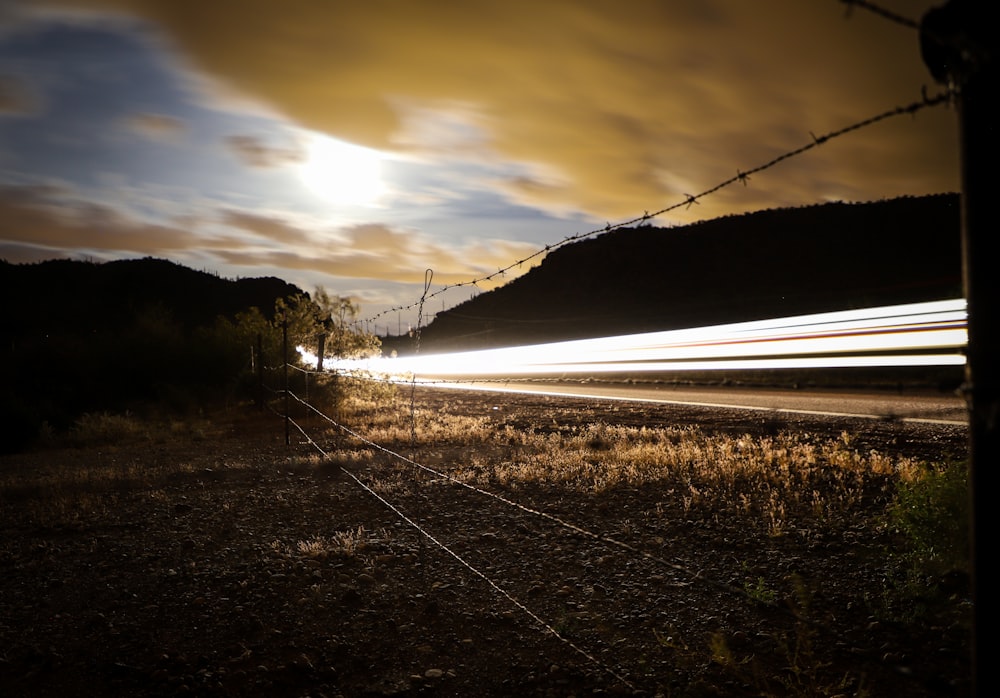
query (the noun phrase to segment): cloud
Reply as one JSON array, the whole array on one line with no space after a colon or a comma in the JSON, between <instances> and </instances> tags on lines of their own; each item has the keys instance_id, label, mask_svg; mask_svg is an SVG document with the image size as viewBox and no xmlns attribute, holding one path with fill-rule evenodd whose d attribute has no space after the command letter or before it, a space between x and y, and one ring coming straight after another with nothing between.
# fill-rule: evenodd
<instances>
[{"instance_id":1,"label":"cloud","mask_svg":"<svg viewBox=\"0 0 1000 698\"><path fill-rule=\"evenodd\" d=\"M27 19L29 12L27 8L15 2L4 1L0 3L0 36L21 26Z\"/></svg>"},{"instance_id":2,"label":"cloud","mask_svg":"<svg viewBox=\"0 0 1000 698\"><path fill-rule=\"evenodd\" d=\"M426 268L434 268L436 282L447 284L469 281L470 273L488 274L536 251L533 244L495 240L479 240L453 245L436 240L421 231L371 223L332 229L300 223L288 215L225 208L176 225L150 222L106 204L80 201L73 190L61 185L0 186L0 247L7 251L9 261L21 262L56 256L92 254L99 257L158 256L184 262L212 259L231 268L266 269L267 274L308 271L345 279L421 284Z\"/></svg>"},{"instance_id":3,"label":"cloud","mask_svg":"<svg viewBox=\"0 0 1000 698\"><path fill-rule=\"evenodd\" d=\"M553 211L578 210L600 217L629 217L684 196L677 181L699 191L806 142L810 132L822 133L919 98L920 87L930 81L912 31L858 10L847 20L839 3L804 3L799 0L643 2L552 0L545 2L474 0L428 4L397 0L344 3L308 2L278 3L264 0L50 0L54 3L131 12L158 24L194 66L233 89L268 104L306 128L376 148L460 149L470 157L483 152L546 174L529 187L524 178L509 182L504 191L514 200ZM860 132L850 137L887 158L876 174L850 163L838 142L809 155L810 165L785 174L776 170L754 182L785 200L793 189L801 204L814 202L833 174L872 197L951 190L957 186L952 125L919 115L914 123L880 131L878 139ZM461 142L426 126L428 112L475 126ZM929 0L901 0L899 11L916 18L932 4ZM912 150L922 151L920 177L908 170ZM732 213L708 201L699 213ZM414 114L426 127L413 130Z\"/></svg>"},{"instance_id":4,"label":"cloud","mask_svg":"<svg viewBox=\"0 0 1000 698\"><path fill-rule=\"evenodd\" d=\"M178 118L164 114L150 113L139 113L128 117L126 121L129 128L146 138L156 141L176 142L182 137L186 130L185 122Z\"/></svg>"},{"instance_id":5,"label":"cloud","mask_svg":"<svg viewBox=\"0 0 1000 698\"><path fill-rule=\"evenodd\" d=\"M264 168L280 167L300 163L305 159L305 152L299 148L283 148L269 145L258 137L247 135L235 135L226 138L226 144L239 159L251 167Z\"/></svg>"},{"instance_id":6,"label":"cloud","mask_svg":"<svg viewBox=\"0 0 1000 698\"><path fill-rule=\"evenodd\" d=\"M316 244L316 238L309 232L293 223L282 218L243 210L227 209L222 212L221 221L228 226L252 233L260 239L281 245L304 246L310 246Z\"/></svg>"},{"instance_id":7,"label":"cloud","mask_svg":"<svg viewBox=\"0 0 1000 698\"><path fill-rule=\"evenodd\" d=\"M332 230L307 231L282 218L243 212L227 211L225 223L256 234L257 239L238 248L213 250L225 264L244 267L275 267L291 271L311 271L345 279L370 280L409 283L422 283L426 268L433 268L436 282L447 284L468 282L471 274L489 274L517 259L533 254L537 249L534 244L497 240L478 240L451 246L420 231L374 223L358 224ZM527 271L531 265L526 264L517 273L509 272L505 281Z\"/></svg>"},{"instance_id":8,"label":"cloud","mask_svg":"<svg viewBox=\"0 0 1000 698\"><path fill-rule=\"evenodd\" d=\"M71 198L71 191L53 186L32 185L0 187L0 240L11 244L51 250L55 256L62 256L63 251L108 251L152 255L167 255L195 248L205 243L186 229L142 221L126 216L110 206L92 202L83 202Z\"/></svg>"},{"instance_id":9,"label":"cloud","mask_svg":"<svg viewBox=\"0 0 1000 698\"><path fill-rule=\"evenodd\" d=\"M7 115L28 115L38 111L38 98L33 92L22 80L9 76L0 75L0 116Z\"/></svg>"}]
</instances>

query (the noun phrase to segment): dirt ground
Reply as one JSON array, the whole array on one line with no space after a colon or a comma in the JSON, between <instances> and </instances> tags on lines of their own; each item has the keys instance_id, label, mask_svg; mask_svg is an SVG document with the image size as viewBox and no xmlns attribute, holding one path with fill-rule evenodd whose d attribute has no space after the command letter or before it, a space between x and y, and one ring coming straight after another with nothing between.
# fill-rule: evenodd
<instances>
[{"instance_id":1,"label":"dirt ground","mask_svg":"<svg viewBox=\"0 0 1000 698\"><path fill-rule=\"evenodd\" d=\"M596 495L538 485L496 492L526 507L516 508L418 470L397 484L407 466L387 457L364 463L316 462L295 434L288 448L281 419L247 409L212 418L211 427L166 438L33 452L0 459L0 473L25 473L0 491L0 696L577 696L600 695L723 696L779 695L969 696L968 590L959 578L947 604L930 604L916 623L880 611L889 582L886 552L894 543L873 521L885 506L885 493L874 492L864 517L819 535L769 536L729 511L685 516L674 495L652 488L622 488ZM663 406L421 390L417 407L465 412L523 429L565 429L599 420L612 424L698 424L707 430L759 434L788 429L835 435L847 428L859 446L934 459L962 457L966 439L962 429L864 421L841 423ZM115 473L113 479L82 478L69 487L50 474L70 468ZM462 456L443 444L412 457L443 467ZM395 511L355 483L345 469L390 500ZM453 554L422 537L409 522L417 524ZM332 437L322 447L336 451Z\"/></svg>"}]
</instances>

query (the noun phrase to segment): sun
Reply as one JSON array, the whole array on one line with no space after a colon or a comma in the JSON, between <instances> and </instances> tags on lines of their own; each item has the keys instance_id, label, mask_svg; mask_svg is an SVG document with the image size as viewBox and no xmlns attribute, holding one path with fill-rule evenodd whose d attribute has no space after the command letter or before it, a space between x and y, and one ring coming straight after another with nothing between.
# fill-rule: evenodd
<instances>
[{"instance_id":1,"label":"sun","mask_svg":"<svg viewBox=\"0 0 1000 698\"><path fill-rule=\"evenodd\" d=\"M299 175L304 184L317 195L335 204L368 206L374 204L386 190L382 177L382 154L375 150L320 135L311 136L306 148L306 158L299 167Z\"/></svg>"}]
</instances>

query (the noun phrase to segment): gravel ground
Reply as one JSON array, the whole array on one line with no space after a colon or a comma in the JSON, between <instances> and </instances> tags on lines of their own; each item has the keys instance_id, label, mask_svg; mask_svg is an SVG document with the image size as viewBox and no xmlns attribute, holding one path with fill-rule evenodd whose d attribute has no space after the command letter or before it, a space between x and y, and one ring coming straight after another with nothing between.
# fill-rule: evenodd
<instances>
[{"instance_id":1,"label":"gravel ground","mask_svg":"<svg viewBox=\"0 0 1000 698\"><path fill-rule=\"evenodd\" d=\"M0 458L0 696L204 695L235 696L564 696L603 695L722 696L780 695L963 696L969 694L968 593L958 578L947 603L931 603L916 624L878 612L887 583L889 534L873 524L886 501L877 491L855 523L808 535L771 536L730 511L684 512L673 494L656 488L619 488L596 495L538 483L494 492L524 505L519 509L378 454L368 462L317 461L306 443L286 447L279 417L235 410L199 429L84 448L53 449ZM758 434L800 429L822 435L851 431L858 446L937 460L964 455L964 430L863 421L844 423L621 403L420 390L417 410L443 410L487 417L500 426L559 431L591 423L660 425L697 424L709 431ZM445 471L464 455L444 443L411 456ZM418 534L401 514L448 547L451 555ZM350 477L366 482L396 507L394 512ZM66 485L64 473L111 473L113 477L83 476ZM340 441L327 435L318 443L334 452Z\"/></svg>"}]
</instances>

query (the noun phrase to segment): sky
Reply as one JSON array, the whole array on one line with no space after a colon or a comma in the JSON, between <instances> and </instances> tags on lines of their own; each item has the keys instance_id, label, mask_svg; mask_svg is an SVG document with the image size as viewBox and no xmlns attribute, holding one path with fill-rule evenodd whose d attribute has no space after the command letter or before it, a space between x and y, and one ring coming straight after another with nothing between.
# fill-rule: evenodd
<instances>
[{"instance_id":1,"label":"sky","mask_svg":"<svg viewBox=\"0 0 1000 698\"><path fill-rule=\"evenodd\" d=\"M939 91L922 61L915 29L837 0L351 0L0 0L0 259L21 264L62 257L98 261L153 256L230 278L276 276L304 288L355 298L372 330L397 332L415 323L426 284L433 295L420 321L530 269L549 245L672 206L649 223L663 228L761 209L959 191L956 113L948 106L930 107L851 132L685 206L676 204L828 133ZM884 0L880 6L915 21L936 3L920 0Z\"/></svg>"}]
</instances>

